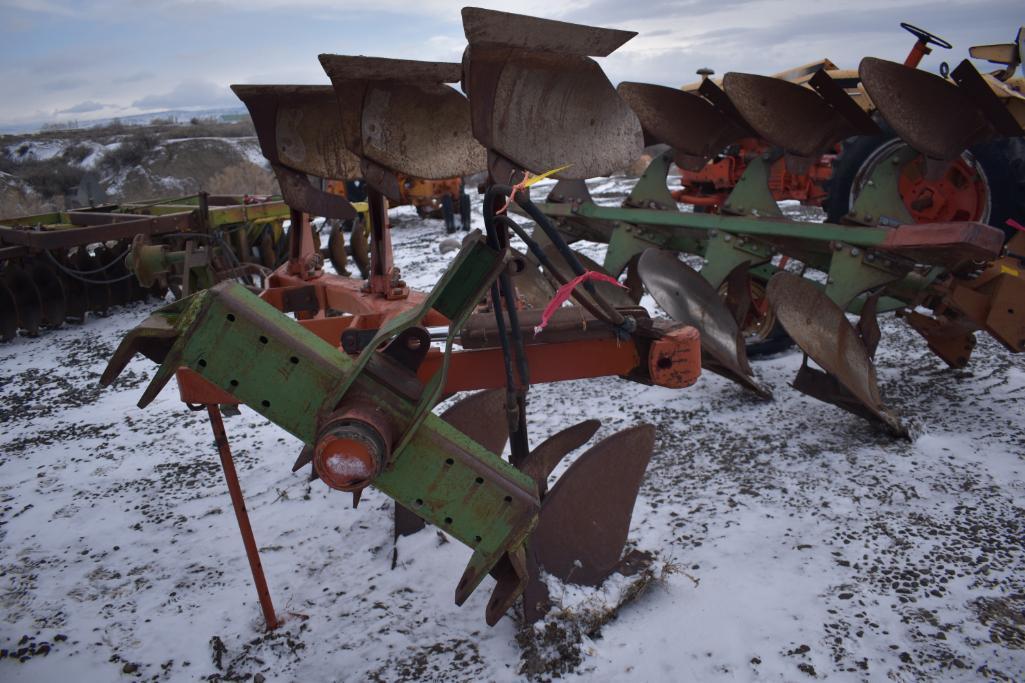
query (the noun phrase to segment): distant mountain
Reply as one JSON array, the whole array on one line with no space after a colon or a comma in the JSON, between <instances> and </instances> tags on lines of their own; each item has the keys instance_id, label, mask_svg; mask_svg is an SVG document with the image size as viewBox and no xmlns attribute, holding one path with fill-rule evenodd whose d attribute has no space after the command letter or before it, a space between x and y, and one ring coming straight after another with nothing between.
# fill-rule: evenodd
<instances>
[{"instance_id":1,"label":"distant mountain","mask_svg":"<svg viewBox=\"0 0 1025 683\"><path fill-rule=\"evenodd\" d=\"M196 110L170 110L125 116L86 120L70 122L67 128L75 128L82 129L108 125L116 119L126 124L137 125L147 124L156 119L171 119L181 122L187 122L193 118L213 118L219 121L231 121L237 118L248 116L247 110L241 105L236 107L232 107ZM0 134L16 134L33 133L52 126L57 129L58 123L46 121L36 121L27 123L0 125Z\"/></svg>"}]
</instances>

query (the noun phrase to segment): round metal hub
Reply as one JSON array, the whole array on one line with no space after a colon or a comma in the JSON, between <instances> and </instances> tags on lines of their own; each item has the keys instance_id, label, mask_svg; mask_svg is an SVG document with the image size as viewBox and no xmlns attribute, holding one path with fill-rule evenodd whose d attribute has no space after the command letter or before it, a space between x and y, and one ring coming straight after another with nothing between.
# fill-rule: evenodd
<instances>
[{"instance_id":1,"label":"round metal hub","mask_svg":"<svg viewBox=\"0 0 1025 683\"><path fill-rule=\"evenodd\" d=\"M982 167L970 152L964 151L960 157L948 162L941 175L935 179L927 177L925 155L917 154L902 166L898 183L898 191L905 205L916 223L956 222L967 221L987 223L990 216L992 199L988 179ZM901 139L893 139L882 145L869 156L858 170L851 187L850 206L854 201L875 169L882 163L887 163L908 147Z\"/></svg>"}]
</instances>

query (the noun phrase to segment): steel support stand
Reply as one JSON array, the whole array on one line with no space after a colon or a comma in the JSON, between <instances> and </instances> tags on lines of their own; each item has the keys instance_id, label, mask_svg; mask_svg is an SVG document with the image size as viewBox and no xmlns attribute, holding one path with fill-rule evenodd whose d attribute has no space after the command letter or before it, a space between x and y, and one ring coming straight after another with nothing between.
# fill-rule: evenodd
<instances>
[{"instance_id":1,"label":"steel support stand","mask_svg":"<svg viewBox=\"0 0 1025 683\"><path fill-rule=\"evenodd\" d=\"M274 609L261 562L231 453L219 408L214 404L206 404L219 453L220 460L237 520L268 631L275 629L281 623L277 617Z\"/></svg>"}]
</instances>

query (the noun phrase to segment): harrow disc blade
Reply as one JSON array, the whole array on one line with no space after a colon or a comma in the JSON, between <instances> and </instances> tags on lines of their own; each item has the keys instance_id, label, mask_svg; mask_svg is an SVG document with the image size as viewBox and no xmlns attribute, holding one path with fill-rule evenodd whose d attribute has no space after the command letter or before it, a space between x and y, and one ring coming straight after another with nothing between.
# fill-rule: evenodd
<instances>
[{"instance_id":1,"label":"harrow disc blade","mask_svg":"<svg viewBox=\"0 0 1025 683\"><path fill-rule=\"evenodd\" d=\"M124 254L118 251L119 245L113 248L103 245L96 249L96 258L105 269L93 277L110 281L108 285L110 294L110 301L112 305L123 305L133 300L133 290L130 277L126 277L128 273L123 259Z\"/></svg>"},{"instance_id":2,"label":"harrow disc blade","mask_svg":"<svg viewBox=\"0 0 1025 683\"><path fill-rule=\"evenodd\" d=\"M97 281L84 283L85 287L89 310L100 315L105 315L111 304L111 293L107 284ZM73 267L80 271L91 272L95 273L101 266L99 259L94 255L89 253L85 247L80 247L73 259ZM87 277L98 277L95 274Z\"/></svg>"},{"instance_id":3,"label":"harrow disc blade","mask_svg":"<svg viewBox=\"0 0 1025 683\"><path fill-rule=\"evenodd\" d=\"M864 87L881 115L899 136L915 149L934 159L950 160L958 158L967 147L989 136L990 128L983 115L955 85L940 77L923 70L876 58L866 57L860 62L859 75Z\"/></svg>"},{"instance_id":4,"label":"harrow disc blade","mask_svg":"<svg viewBox=\"0 0 1025 683\"><path fill-rule=\"evenodd\" d=\"M670 145L685 161L690 160L690 170L699 170L707 160L731 143L744 136L746 130L714 107L709 101L695 94L663 86L632 82L621 82L617 88L618 93L629 105L637 115L647 136L646 144L663 143Z\"/></svg>"},{"instance_id":5,"label":"harrow disc blade","mask_svg":"<svg viewBox=\"0 0 1025 683\"><path fill-rule=\"evenodd\" d=\"M588 441L600 427L601 421L594 419L590 419L576 424L561 431L550 437L532 450L518 467L538 484L539 491L544 494L547 489L547 479L558 464L565 456Z\"/></svg>"},{"instance_id":6,"label":"harrow disc blade","mask_svg":"<svg viewBox=\"0 0 1025 683\"><path fill-rule=\"evenodd\" d=\"M567 470L544 499L536 528L531 538L531 548L538 565L560 579L575 584L596 586L617 569L627 537L634 504L654 447L654 426L643 424L617 433L605 439L581 455Z\"/></svg>"},{"instance_id":7,"label":"harrow disc blade","mask_svg":"<svg viewBox=\"0 0 1025 683\"><path fill-rule=\"evenodd\" d=\"M16 338L18 327L18 320L14 297L4 284L3 278L0 278L0 342L6 342Z\"/></svg>"},{"instance_id":8,"label":"harrow disc blade","mask_svg":"<svg viewBox=\"0 0 1025 683\"><path fill-rule=\"evenodd\" d=\"M88 308L86 284L62 271L58 275L61 279L65 297L65 320L77 323L84 322ZM63 251L58 252L50 251L49 253L57 263L64 267L74 267L69 258L68 253Z\"/></svg>"},{"instance_id":9,"label":"harrow disc blade","mask_svg":"<svg viewBox=\"0 0 1025 683\"><path fill-rule=\"evenodd\" d=\"M641 256L638 262L637 271L646 289L672 319L697 328L701 335L702 366L736 382L767 399L772 397L771 389L756 380L748 362L744 340L736 320L715 289L696 271L679 260L673 252L648 248Z\"/></svg>"},{"instance_id":10,"label":"harrow disc blade","mask_svg":"<svg viewBox=\"0 0 1025 683\"><path fill-rule=\"evenodd\" d=\"M64 287L60 278L54 270L40 261L33 261L29 267L29 272L39 292L43 325L48 328L56 328L61 326L65 320L67 307L66 297Z\"/></svg>"},{"instance_id":11,"label":"harrow disc blade","mask_svg":"<svg viewBox=\"0 0 1025 683\"><path fill-rule=\"evenodd\" d=\"M582 179L609 175L628 166L640 156L643 146L643 135L638 117L618 95L598 64L588 57L563 54L518 51L489 44L472 44L468 50L469 66L466 85L473 111L473 132L480 142L524 169L538 173L569 166L553 176L558 179Z\"/></svg>"},{"instance_id":12,"label":"harrow disc blade","mask_svg":"<svg viewBox=\"0 0 1025 683\"><path fill-rule=\"evenodd\" d=\"M30 336L37 336L42 322L42 310L40 294L29 274L20 267L9 263L4 273L5 284L14 301L14 308L18 322L18 326Z\"/></svg>"},{"instance_id":13,"label":"harrow disc blade","mask_svg":"<svg viewBox=\"0 0 1025 683\"><path fill-rule=\"evenodd\" d=\"M794 385L798 390L841 407L849 411L881 422L895 435L905 435L906 431L896 416L883 405L878 389L875 369L868 351L859 335L842 310L809 280L790 273L778 273L768 282L767 295L778 319L799 347L825 371L825 375L805 365Z\"/></svg>"},{"instance_id":14,"label":"harrow disc blade","mask_svg":"<svg viewBox=\"0 0 1025 683\"><path fill-rule=\"evenodd\" d=\"M752 74L729 72L723 78L723 90L748 124L762 137L771 143L801 157L813 157L826 151L836 142L859 132L838 112L812 90L782 79Z\"/></svg>"}]
</instances>

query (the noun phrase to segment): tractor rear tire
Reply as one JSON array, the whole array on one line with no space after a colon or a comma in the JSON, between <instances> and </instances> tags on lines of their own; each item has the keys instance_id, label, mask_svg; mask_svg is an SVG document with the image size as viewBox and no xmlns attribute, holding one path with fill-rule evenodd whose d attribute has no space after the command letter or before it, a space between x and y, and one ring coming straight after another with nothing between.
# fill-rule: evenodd
<instances>
[{"instance_id":1,"label":"tractor rear tire","mask_svg":"<svg viewBox=\"0 0 1025 683\"><path fill-rule=\"evenodd\" d=\"M988 207L976 219L1003 230L1008 239L1016 231L1006 223L1009 218L1025 223L1025 138L1004 138L976 145L968 150L974 162L982 172L989 197ZM833 163L833 173L828 185L828 194L823 204L829 222L838 222L849 212L856 194L854 187L857 178L866 176L863 166L874 162L873 155L880 148L891 143L897 137L883 124L884 134L877 136L860 136L847 139Z\"/></svg>"}]
</instances>

